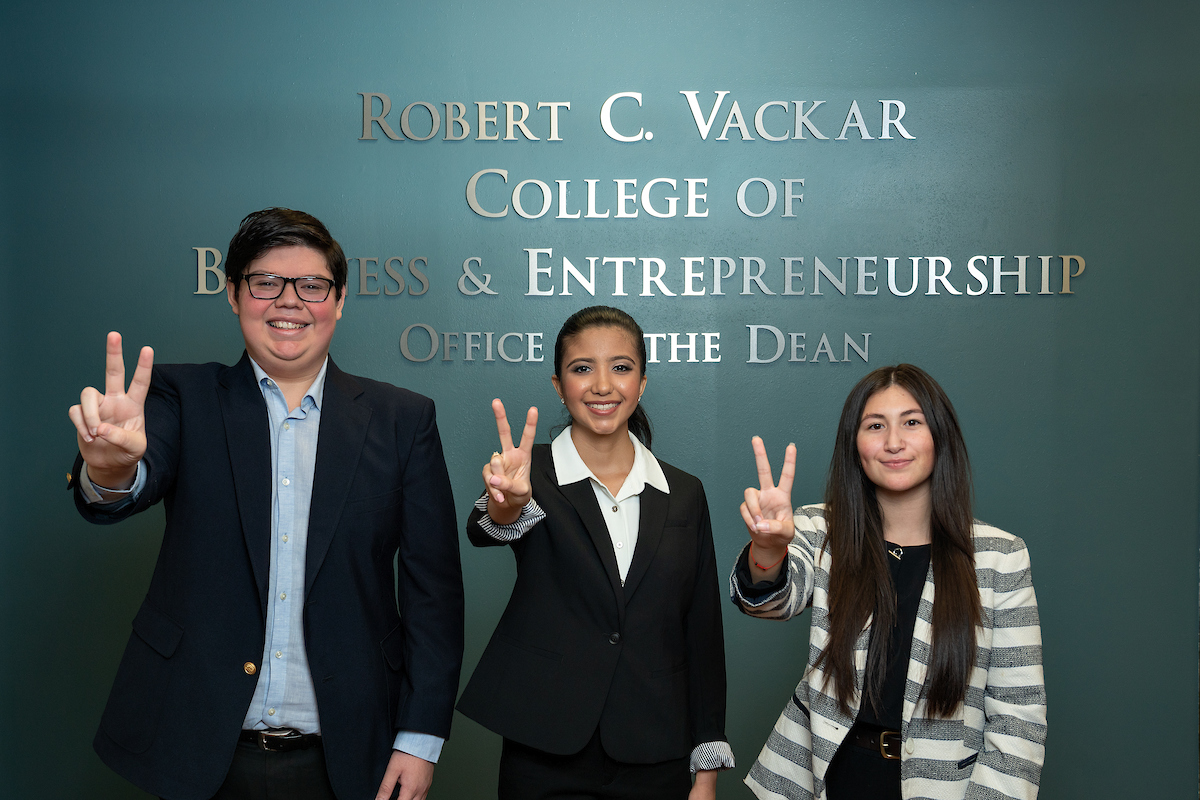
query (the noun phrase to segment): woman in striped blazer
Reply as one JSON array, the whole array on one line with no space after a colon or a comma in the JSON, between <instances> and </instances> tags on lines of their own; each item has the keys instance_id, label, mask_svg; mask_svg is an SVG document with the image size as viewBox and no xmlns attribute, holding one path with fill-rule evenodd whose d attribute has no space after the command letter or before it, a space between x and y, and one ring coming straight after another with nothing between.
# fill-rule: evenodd
<instances>
[{"instance_id":1,"label":"woman in striped blazer","mask_svg":"<svg viewBox=\"0 0 1200 800\"><path fill-rule=\"evenodd\" d=\"M731 597L747 615L784 621L812 607L808 666L745 781L759 798L872 798L1036 798L1044 752L1046 717L1039 622L1027 551L1021 539L972 519L969 460L953 407L939 385L920 368L903 364L873 371L852 390L842 411L823 504L792 509L790 495L795 468L796 447L789 444L779 482L776 486L761 438L753 440L760 487L747 489L741 511L752 539L737 559L731 579Z\"/></svg>"}]
</instances>

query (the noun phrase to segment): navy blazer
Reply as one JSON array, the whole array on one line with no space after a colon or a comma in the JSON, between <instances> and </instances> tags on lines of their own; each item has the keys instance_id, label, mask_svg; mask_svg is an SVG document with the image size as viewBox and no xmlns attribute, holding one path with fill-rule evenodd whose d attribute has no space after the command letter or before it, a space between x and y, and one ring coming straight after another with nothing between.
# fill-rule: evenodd
<instances>
[{"instance_id":1,"label":"navy blazer","mask_svg":"<svg viewBox=\"0 0 1200 800\"><path fill-rule=\"evenodd\" d=\"M155 365L147 405L146 487L136 501L110 506L90 506L76 489L76 503L83 517L97 523L113 523L163 501L167 525L147 596L138 613L93 745L107 765L151 794L188 800L212 797L226 775L258 677L265 640L271 525L271 453L267 409L247 355L236 365ZM306 558L304 630L330 781L340 798L374 798L399 729L448 737L463 648L463 593L453 501L431 399L393 386L341 372L330 359L327 370L312 493Z\"/></svg>"},{"instance_id":2,"label":"navy blazer","mask_svg":"<svg viewBox=\"0 0 1200 800\"><path fill-rule=\"evenodd\" d=\"M517 564L517 578L509 603L458 704L458 710L500 735L546 752L565 755L581 751L598 728L604 749L612 758L629 763L654 763L688 756L697 744L724 740L726 685L720 595L707 502L700 480L660 461L670 489L669 495L647 485L640 496L639 533L627 579L621 582L610 536L589 480L558 486L549 445L535 445L530 476L533 495L547 516L511 545ZM467 525L468 538L477 546L501 545L477 525L482 512L474 510Z\"/></svg>"}]
</instances>

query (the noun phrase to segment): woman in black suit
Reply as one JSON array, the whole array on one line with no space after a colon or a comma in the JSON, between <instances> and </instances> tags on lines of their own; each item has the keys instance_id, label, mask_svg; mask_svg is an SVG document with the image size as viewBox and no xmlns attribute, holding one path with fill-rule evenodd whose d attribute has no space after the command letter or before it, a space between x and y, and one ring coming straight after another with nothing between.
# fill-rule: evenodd
<instances>
[{"instance_id":1,"label":"woman in black suit","mask_svg":"<svg viewBox=\"0 0 1200 800\"><path fill-rule=\"evenodd\" d=\"M502 448L483 469L485 489L467 523L468 536L476 546L510 544L517 561L517 579L507 607L458 705L459 710L504 737L499 786L500 799L607 798L658 800L705 800L715 797L716 770L734 766L724 734L725 676L720 601L707 503L701 481L654 458L649 423L639 402L646 385L646 352L641 327L625 312L600 306L582 309L567 320L556 341L553 386L571 416L571 425L548 445L533 446L538 410L530 408L519 446L514 447L502 402L492 401Z\"/></svg>"}]
</instances>

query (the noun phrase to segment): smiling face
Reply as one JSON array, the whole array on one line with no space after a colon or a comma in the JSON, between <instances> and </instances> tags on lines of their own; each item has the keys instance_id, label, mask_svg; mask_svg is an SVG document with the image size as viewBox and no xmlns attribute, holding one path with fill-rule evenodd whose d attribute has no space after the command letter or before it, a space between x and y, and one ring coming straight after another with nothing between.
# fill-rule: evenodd
<instances>
[{"instance_id":1,"label":"smiling face","mask_svg":"<svg viewBox=\"0 0 1200 800\"><path fill-rule=\"evenodd\" d=\"M919 404L908 391L895 384L873 394L865 405L858 429L856 443L863 470L879 494L896 498L915 496L927 497L935 461L935 450L932 434Z\"/></svg>"},{"instance_id":2,"label":"smiling face","mask_svg":"<svg viewBox=\"0 0 1200 800\"><path fill-rule=\"evenodd\" d=\"M227 288L229 302L239 320L248 353L267 374L278 381L296 380L315 377L326 357L336 324L340 318L345 296L332 291L323 303L306 303L297 296L294 283L288 283L279 297L273 300L260 300L251 296L247 281L242 279L236 291L230 283ZM332 277L325 257L317 250L301 246L284 246L271 249L248 265L244 274L268 273L285 277Z\"/></svg>"},{"instance_id":3,"label":"smiling face","mask_svg":"<svg viewBox=\"0 0 1200 800\"><path fill-rule=\"evenodd\" d=\"M635 410L646 383L637 345L627 331L617 327L605 326L586 328L565 342L560 375L553 376L552 381L572 418L574 436L605 437L615 434L627 435L628 421Z\"/></svg>"}]
</instances>

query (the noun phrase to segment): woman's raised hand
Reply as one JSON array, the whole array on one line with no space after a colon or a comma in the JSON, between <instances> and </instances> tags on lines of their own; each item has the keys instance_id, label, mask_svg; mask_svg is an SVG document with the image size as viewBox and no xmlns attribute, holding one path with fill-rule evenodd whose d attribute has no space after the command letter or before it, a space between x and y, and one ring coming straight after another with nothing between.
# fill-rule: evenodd
<instances>
[{"instance_id":1,"label":"woman's raised hand","mask_svg":"<svg viewBox=\"0 0 1200 800\"><path fill-rule=\"evenodd\" d=\"M796 447L792 443L786 448L784 462L778 484L774 483L771 468L762 439L756 435L752 440L760 488L747 488L740 508L741 514L753 543L751 563L766 572L766 565L774 566L786 554L786 550L794 535L793 512L790 495L795 473Z\"/></svg>"},{"instance_id":2,"label":"woman's raised hand","mask_svg":"<svg viewBox=\"0 0 1200 800\"><path fill-rule=\"evenodd\" d=\"M514 447L511 431L503 404L500 399L494 399L492 404L502 451L494 453L483 469L482 474L488 497L488 514L497 524L510 524L519 518L521 510L528 502L531 496L529 473L538 416L537 407L529 408L519 446Z\"/></svg>"}]
</instances>

